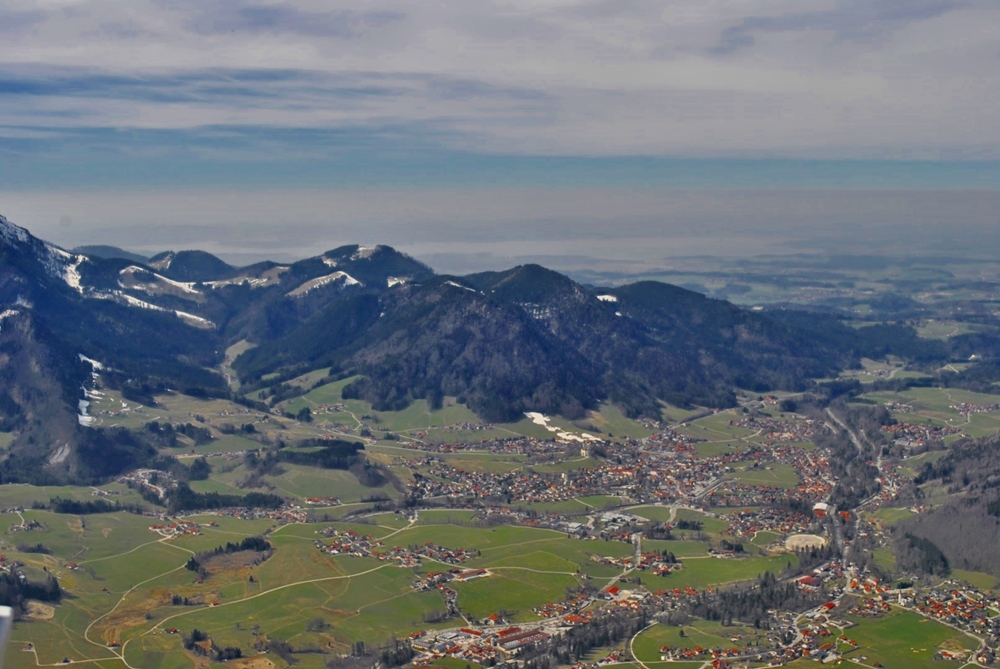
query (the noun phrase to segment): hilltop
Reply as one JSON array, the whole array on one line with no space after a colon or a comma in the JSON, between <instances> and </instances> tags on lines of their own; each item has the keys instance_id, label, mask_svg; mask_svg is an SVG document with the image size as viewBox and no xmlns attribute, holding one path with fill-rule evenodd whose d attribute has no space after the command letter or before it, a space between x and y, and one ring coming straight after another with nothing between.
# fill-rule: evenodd
<instances>
[{"instance_id":1,"label":"hilltop","mask_svg":"<svg viewBox=\"0 0 1000 669\"><path fill-rule=\"evenodd\" d=\"M499 272L446 277L390 246L343 246L289 265L269 262L239 268L202 251L163 252L143 262L103 248L94 253L67 252L0 217L0 302L6 346L13 362L31 357L46 363L8 365L3 420L13 443L3 469L14 479L28 474L12 464L12 455L40 440L45 446L32 452L47 464L34 475L60 477L67 472L96 472L79 457L80 447L101 430L73 417L87 392L90 364L102 367L102 383L129 399L152 405L156 394L169 390L197 397L237 398L320 368L332 379L354 379L344 389L344 397L363 399L379 410L399 410L420 399L437 408L449 396L487 421L508 421L532 411L578 419L604 401L617 405L626 416L659 419L664 400L678 406L733 407L736 388L757 392L809 389L816 379L835 376L885 340L885 332L853 327L828 316L819 329L807 314L754 311L675 286L649 281L605 289L586 286L540 265L523 265ZM130 464L142 460L143 445L118 434L113 441L127 444ZM223 353L236 345L240 353L227 363ZM46 427L34 417L52 416Z\"/></svg>"}]
</instances>

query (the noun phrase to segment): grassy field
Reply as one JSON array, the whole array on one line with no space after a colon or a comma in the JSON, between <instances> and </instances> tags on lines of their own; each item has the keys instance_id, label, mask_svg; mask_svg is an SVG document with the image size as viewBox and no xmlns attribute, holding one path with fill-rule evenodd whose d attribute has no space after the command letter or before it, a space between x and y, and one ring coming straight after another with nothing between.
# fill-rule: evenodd
<instances>
[{"instance_id":1,"label":"grassy field","mask_svg":"<svg viewBox=\"0 0 1000 669\"><path fill-rule=\"evenodd\" d=\"M651 589L673 588L689 586L699 588L754 579L765 572L770 572L777 575L787 566L795 563L796 557L789 555L764 558L723 559L708 557L695 557L683 559L684 568L665 577L644 573L641 577L644 584Z\"/></svg>"},{"instance_id":2,"label":"grassy field","mask_svg":"<svg viewBox=\"0 0 1000 669\"><path fill-rule=\"evenodd\" d=\"M676 520L688 520L701 522L703 525L703 531L710 534L718 534L724 532L729 526L728 522L722 519L710 517L701 512L690 509L680 508L677 513Z\"/></svg>"},{"instance_id":3,"label":"grassy field","mask_svg":"<svg viewBox=\"0 0 1000 669\"><path fill-rule=\"evenodd\" d=\"M672 405L661 401L661 418L668 423L679 423L687 420L691 417L704 410L698 407L687 409Z\"/></svg>"},{"instance_id":4,"label":"grassy field","mask_svg":"<svg viewBox=\"0 0 1000 669\"><path fill-rule=\"evenodd\" d=\"M766 465L765 467L756 467L754 463L741 463L733 467L738 470L726 475L724 478L751 485L772 486L784 488L791 488L797 485L799 481L793 465L780 463Z\"/></svg>"},{"instance_id":5,"label":"grassy field","mask_svg":"<svg viewBox=\"0 0 1000 669\"><path fill-rule=\"evenodd\" d=\"M641 506L628 509L628 512L646 519L667 522L670 520L672 513L671 508L666 506Z\"/></svg>"},{"instance_id":6,"label":"grassy field","mask_svg":"<svg viewBox=\"0 0 1000 669\"><path fill-rule=\"evenodd\" d=\"M727 441L720 441L702 442L694 444L694 448L697 454L702 457L711 457L724 454L737 452L747 448L747 442L735 439Z\"/></svg>"},{"instance_id":7,"label":"grassy field","mask_svg":"<svg viewBox=\"0 0 1000 669\"><path fill-rule=\"evenodd\" d=\"M726 410L700 418L686 425L683 431L692 436L712 442L730 442L754 436L755 431L740 426L730 425L730 421L737 417L735 410Z\"/></svg>"},{"instance_id":8,"label":"grassy field","mask_svg":"<svg viewBox=\"0 0 1000 669\"><path fill-rule=\"evenodd\" d=\"M644 551L663 551L672 552L675 556L680 558L689 557L703 557L708 555L709 544L706 542L680 539L668 541L643 539L642 545Z\"/></svg>"},{"instance_id":9,"label":"grassy field","mask_svg":"<svg viewBox=\"0 0 1000 669\"><path fill-rule=\"evenodd\" d=\"M955 569L952 573L952 577L965 582L983 591L990 591L997 590L1000 582L996 576L986 573Z\"/></svg>"},{"instance_id":10,"label":"grassy field","mask_svg":"<svg viewBox=\"0 0 1000 669\"><path fill-rule=\"evenodd\" d=\"M587 505L574 498L560 501L550 502L522 503L516 503L512 504L512 508L541 513L553 513L571 515L589 513L593 511L593 507Z\"/></svg>"},{"instance_id":11,"label":"grassy field","mask_svg":"<svg viewBox=\"0 0 1000 669\"><path fill-rule=\"evenodd\" d=\"M560 573L537 573L526 568L514 569L497 569L494 576L457 584L453 586L458 593L458 606L467 616L478 620L503 610L510 612L511 622L536 620L540 618L530 610L535 606L564 599L567 592L575 589L581 582L575 575Z\"/></svg>"},{"instance_id":12,"label":"grassy field","mask_svg":"<svg viewBox=\"0 0 1000 669\"><path fill-rule=\"evenodd\" d=\"M423 526L434 525L438 526L461 525L465 526L472 524L475 514L473 510L441 509L439 510L420 510L417 525Z\"/></svg>"},{"instance_id":13,"label":"grassy field","mask_svg":"<svg viewBox=\"0 0 1000 669\"><path fill-rule=\"evenodd\" d=\"M379 439L387 431L398 435L402 440L417 443L464 443L522 435L543 439L553 439L554 433L526 417L513 423L484 425L481 419L464 405L458 403L454 397L446 397L442 409L431 410L425 400L417 400L401 411L387 412L373 410L370 404L356 400L345 400L342 396L343 388L358 377L353 377L314 388L304 395L278 404L280 411L294 414L306 407L312 409L314 422L317 426L342 425L352 433L363 427L368 428ZM573 434L589 433L600 436L620 438L648 436L652 431L627 418L614 405L602 404L598 410L590 412L585 420L574 422L553 416L548 425ZM320 405L343 404L343 409L329 412L318 412ZM315 376L308 377L315 382Z\"/></svg>"},{"instance_id":14,"label":"grassy field","mask_svg":"<svg viewBox=\"0 0 1000 669\"><path fill-rule=\"evenodd\" d=\"M593 468L601 464L592 457L576 457L571 459L557 462L537 465L530 465L530 469L538 473L558 473Z\"/></svg>"},{"instance_id":15,"label":"grassy field","mask_svg":"<svg viewBox=\"0 0 1000 669\"><path fill-rule=\"evenodd\" d=\"M756 546L761 547L765 547L781 538L781 533L770 531L760 531L752 538L751 543Z\"/></svg>"},{"instance_id":16,"label":"grassy field","mask_svg":"<svg viewBox=\"0 0 1000 669\"><path fill-rule=\"evenodd\" d=\"M0 507L8 507L19 506L27 508L36 503L48 504L51 499L56 497L81 501L87 501L97 499L94 494L95 488L88 486L31 486L16 484L5 484L0 486ZM121 483L109 483L96 488L111 494L103 499L113 504L117 502L124 504L144 504L142 497Z\"/></svg>"},{"instance_id":17,"label":"grassy field","mask_svg":"<svg viewBox=\"0 0 1000 669\"><path fill-rule=\"evenodd\" d=\"M976 326L976 325L959 321L931 320L926 320L917 328L918 336L928 339L947 339L954 336L976 332L984 331L986 328Z\"/></svg>"},{"instance_id":18,"label":"grassy field","mask_svg":"<svg viewBox=\"0 0 1000 669\"><path fill-rule=\"evenodd\" d=\"M604 436L618 438L622 437L641 438L651 435L653 431L626 417L616 405L602 402L598 411L589 412L585 422L598 429Z\"/></svg>"},{"instance_id":19,"label":"grassy field","mask_svg":"<svg viewBox=\"0 0 1000 669\"><path fill-rule=\"evenodd\" d=\"M904 667L918 669L940 667L943 663L932 658L938 648L947 643L949 647L975 649L979 644L964 634L911 612L899 612L880 619L859 619L859 625L846 632L847 636L859 643L859 648L846 656L867 655L869 664L879 661L885 667Z\"/></svg>"},{"instance_id":20,"label":"grassy field","mask_svg":"<svg viewBox=\"0 0 1000 669\"><path fill-rule=\"evenodd\" d=\"M915 515L910 509L894 508L883 508L871 514L871 517L883 525L891 526Z\"/></svg>"},{"instance_id":21,"label":"grassy field","mask_svg":"<svg viewBox=\"0 0 1000 669\"><path fill-rule=\"evenodd\" d=\"M912 388L905 391L893 393L889 392L873 393L863 396L881 402L892 401L911 405L915 413L901 415L901 420L917 420L921 418L935 424L957 427L970 436L976 437L991 434L1000 430L1000 412L972 413L965 417L952 407L961 403L983 406L1000 403L1000 395L985 394L950 388Z\"/></svg>"},{"instance_id":22,"label":"grassy field","mask_svg":"<svg viewBox=\"0 0 1000 669\"><path fill-rule=\"evenodd\" d=\"M116 669L124 666L104 644L120 641L132 667L191 667L194 663L180 648L180 637L162 633L164 627L206 630L218 646L236 645L250 650L257 635L341 653L359 638L373 644L429 626L426 620L445 611L439 592L414 590L410 584L422 573L446 566L427 559L417 570L369 558L327 555L316 548L317 532L330 525L383 539L388 547L433 544L478 551L464 566L488 568L492 576L455 584L460 609L471 618L481 618L504 609L519 621L534 620L533 607L561 600L590 578L598 588L620 573L620 568L600 564L591 558L631 556L634 547L624 542L573 540L561 532L517 526L475 527L471 510L422 510L415 525L399 514L379 513L360 523L289 524L281 527L269 519L245 520L208 514L190 518L201 525L201 534L167 541L148 529L153 519L126 513L73 516L26 510L25 517L40 521L42 528L23 536L51 548L53 555L17 555L34 574L44 567L58 576L67 594L51 620L18 624L14 631L14 648L28 640L37 645L41 664L57 664L65 658ZM645 541L645 550L669 550L682 559L685 568L667 577L636 573L649 588L704 587L751 579L764 571L781 572L793 556L728 560L707 557L708 543L692 541ZM192 553L209 550L246 536L268 533L274 555L260 564L240 563L211 572L202 584L183 566ZM676 628L654 628L636 640L641 661L658 662L658 648L676 635ZM690 642L725 646L736 629L697 623L685 631ZM709 532L717 531L725 522L682 508L679 516L703 520ZM301 655L299 667L322 667L327 655ZM34 666L34 655L16 652L11 667ZM306 624L318 618L330 627L309 631ZM171 604L174 595L190 598L190 606ZM20 520L11 513L0 518L8 526ZM74 572L65 567L70 560L81 564ZM642 511L669 511L660 507L645 507Z\"/></svg>"},{"instance_id":23,"label":"grassy field","mask_svg":"<svg viewBox=\"0 0 1000 669\"><path fill-rule=\"evenodd\" d=\"M678 627L657 624L642 632L634 641L632 649L637 660L646 663L660 663L660 649L663 645L675 648L734 648L741 649L753 641L765 638L760 632L748 627L732 626L723 627L720 623L700 620L689 625ZM677 666L677 663L670 662L667 666ZM735 641L731 639L736 636L741 637Z\"/></svg>"},{"instance_id":24,"label":"grassy field","mask_svg":"<svg viewBox=\"0 0 1000 669\"><path fill-rule=\"evenodd\" d=\"M378 487L369 487L361 485L352 473L341 470L320 470L306 466L283 464L284 473L278 476L267 476L267 480L276 490L301 500L310 497L337 497L343 502L354 502L373 495L380 494L395 498L400 494L389 484Z\"/></svg>"},{"instance_id":25,"label":"grassy field","mask_svg":"<svg viewBox=\"0 0 1000 669\"><path fill-rule=\"evenodd\" d=\"M896 560L890 548L876 548L872 553L872 555L876 565L885 573L894 573L896 570Z\"/></svg>"}]
</instances>

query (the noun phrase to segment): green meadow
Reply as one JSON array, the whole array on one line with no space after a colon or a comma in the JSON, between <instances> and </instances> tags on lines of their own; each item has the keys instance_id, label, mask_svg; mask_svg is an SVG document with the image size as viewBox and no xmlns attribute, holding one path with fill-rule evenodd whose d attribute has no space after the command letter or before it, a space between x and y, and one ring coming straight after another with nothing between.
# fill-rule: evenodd
<instances>
[{"instance_id":1,"label":"green meadow","mask_svg":"<svg viewBox=\"0 0 1000 669\"><path fill-rule=\"evenodd\" d=\"M689 625L678 627L656 624L644 631L635 638L632 648L636 659L644 663L659 663L661 655L660 649L664 646L675 648L734 648L741 649L752 642L765 639L763 635L751 627L731 626L724 626L716 622L698 620ZM676 666L680 663L670 662L667 666ZM731 640L735 637L740 637L735 641Z\"/></svg>"},{"instance_id":2,"label":"green meadow","mask_svg":"<svg viewBox=\"0 0 1000 669\"><path fill-rule=\"evenodd\" d=\"M946 649L978 649L979 642L960 632L911 612L896 612L881 619L859 619L858 625L844 632L848 637L858 642L858 648L847 654L847 658L863 655L868 657L867 665L879 661L886 667L904 667L918 669L940 667L943 663L933 659L935 652L946 643Z\"/></svg>"}]
</instances>

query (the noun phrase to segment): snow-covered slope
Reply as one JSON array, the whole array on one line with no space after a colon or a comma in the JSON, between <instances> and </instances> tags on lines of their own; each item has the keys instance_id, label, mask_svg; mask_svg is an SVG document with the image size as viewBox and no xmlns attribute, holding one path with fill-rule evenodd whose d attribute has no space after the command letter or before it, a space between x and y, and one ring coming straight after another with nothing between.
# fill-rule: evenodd
<instances>
[{"instance_id":1,"label":"snow-covered slope","mask_svg":"<svg viewBox=\"0 0 1000 669\"><path fill-rule=\"evenodd\" d=\"M154 294L174 294L180 296L201 295L192 282L180 282L133 265L120 270L119 274L120 278L119 285L124 288L137 289Z\"/></svg>"},{"instance_id":2,"label":"snow-covered slope","mask_svg":"<svg viewBox=\"0 0 1000 669\"><path fill-rule=\"evenodd\" d=\"M353 286L360 286L362 283L355 279L345 272L339 271L331 274L315 278L305 282L293 290L287 293L286 296L291 297L300 297L316 289L329 284L340 282L342 287Z\"/></svg>"},{"instance_id":3,"label":"snow-covered slope","mask_svg":"<svg viewBox=\"0 0 1000 669\"><path fill-rule=\"evenodd\" d=\"M0 214L0 241L22 252L33 254L51 277L62 281L78 292L83 293L84 289L80 282L79 265L86 260L85 256L68 253L64 250L34 237L23 228L12 223Z\"/></svg>"}]
</instances>

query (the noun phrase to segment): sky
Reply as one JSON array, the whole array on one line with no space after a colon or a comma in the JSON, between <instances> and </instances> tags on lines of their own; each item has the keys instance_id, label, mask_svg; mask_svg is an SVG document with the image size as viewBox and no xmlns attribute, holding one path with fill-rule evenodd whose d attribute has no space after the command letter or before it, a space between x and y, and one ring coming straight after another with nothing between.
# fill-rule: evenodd
<instances>
[{"instance_id":1,"label":"sky","mask_svg":"<svg viewBox=\"0 0 1000 669\"><path fill-rule=\"evenodd\" d=\"M142 252L197 247L238 259L304 257L344 243L389 243L452 272L545 257L554 266L596 258L659 261L686 254L748 254L855 244L863 249L917 237L927 244L982 246L1000 220L1000 4L993 0L397 0L260 2L193 0L5 0L0 6L0 214L59 244L111 243Z\"/></svg>"}]
</instances>

